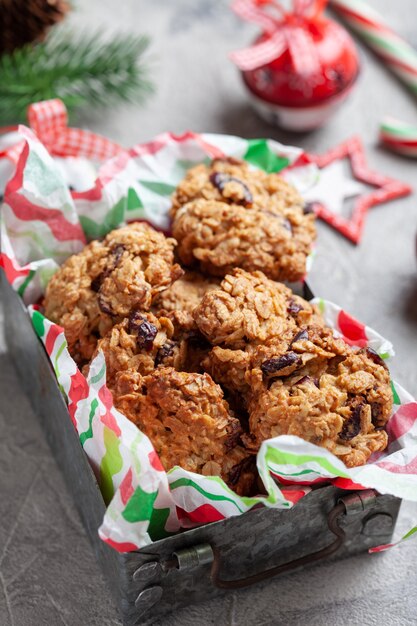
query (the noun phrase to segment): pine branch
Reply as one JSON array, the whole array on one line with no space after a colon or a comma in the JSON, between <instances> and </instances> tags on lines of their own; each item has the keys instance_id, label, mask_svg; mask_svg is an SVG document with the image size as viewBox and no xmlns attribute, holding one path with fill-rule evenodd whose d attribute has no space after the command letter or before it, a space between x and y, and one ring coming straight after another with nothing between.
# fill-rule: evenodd
<instances>
[{"instance_id":1,"label":"pine branch","mask_svg":"<svg viewBox=\"0 0 417 626\"><path fill-rule=\"evenodd\" d=\"M62 99L70 112L82 107L112 106L119 101L131 102L141 102L154 88L148 77L148 68L143 58L149 44L147 36L119 35L108 41L100 34L81 34L75 38L68 32L58 28L43 43L23 47L10 54L0 55L0 124L26 122L26 109L31 102L58 97Z\"/></svg>"}]
</instances>

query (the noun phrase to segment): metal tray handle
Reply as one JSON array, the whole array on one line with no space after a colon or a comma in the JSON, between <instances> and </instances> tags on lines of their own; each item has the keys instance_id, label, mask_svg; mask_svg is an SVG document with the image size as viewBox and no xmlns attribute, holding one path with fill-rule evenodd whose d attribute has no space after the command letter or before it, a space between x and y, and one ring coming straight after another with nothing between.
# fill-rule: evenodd
<instances>
[{"instance_id":1,"label":"metal tray handle","mask_svg":"<svg viewBox=\"0 0 417 626\"><path fill-rule=\"evenodd\" d=\"M350 493L344 496L337 502L327 515L327 522L329 530L336 537L329 545L322 549L286 563L247 577L235 580L227 580L220 578L221 564L220 550L207 542L190 547L179 549L173 553L169 559L158 561L148 561L142 564L133 575L133 579L141 584L152 584L140 592L135 602L137 610L141 613L157 602L163 592L162 587L155 583L160 581L162 576L173 570L183 571L211 564L210 578L213 585L218 588L225 589L237 589L247 587L280 574L320 560L333 554L343 545L346 535L339 522L342 516L354 516L369 512L362 521L362 532L372 537L378 530L385 534L392 529L393 520L391 514L384 512L372 512L376 505L378 494L372 489Z\"/></svg>"},{"instance_id":2,"label":"metal tray handle","mask_svg":"<svg viewBox=\"0 0 417 626\"><path fill-rule=\"evenodd\" d=\"M249 586L304 565L315 562L329 556L338 550L345 540L345 532L339 525L339 518L346 513L346 507L343 502L339 502L329 513L327 517L328 528L337 538L325 548L286 563L244 578L233 580L225 580L220 577L221 564L220 551L216 548L212 548L214 557L210 576L213 585L219 588L226 589L237 589Z\"/></svg>"}]
</instances>

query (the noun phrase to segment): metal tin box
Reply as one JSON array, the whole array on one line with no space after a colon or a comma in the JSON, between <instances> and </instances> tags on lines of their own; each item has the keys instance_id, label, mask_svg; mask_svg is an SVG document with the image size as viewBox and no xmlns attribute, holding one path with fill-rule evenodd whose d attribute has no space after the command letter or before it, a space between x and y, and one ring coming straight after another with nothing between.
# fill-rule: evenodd
<instances>
[{"instance_id":1,"label":"metal tin box","mask_svg":"<svg viewBox=\"0 0 417 626\"><path fill-rule=\"evenodd\" d=\"M248 586L264 579L323 558L339 558L365 551L370 547L390 542L401 501L393 496L382 496L371 490L348 492L329 485L315 489L290 510L259 508L243 515L207 525L158 541L138 552L119 554L100 540L97 531L103 517L105 506L94 475L80 444L48 358L34 331L25 307L1 271L1 294L5 312L6 336L10 353L35 411L45 429L49 443L63 474L119 608L125 625L151 624L154 619L180 607L216 596L230 589Z\"/></svg>"}]
</instances>

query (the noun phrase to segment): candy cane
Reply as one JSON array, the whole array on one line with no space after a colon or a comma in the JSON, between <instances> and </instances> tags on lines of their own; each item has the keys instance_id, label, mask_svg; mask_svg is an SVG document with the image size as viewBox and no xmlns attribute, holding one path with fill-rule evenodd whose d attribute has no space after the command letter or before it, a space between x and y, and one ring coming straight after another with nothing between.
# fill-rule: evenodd
<instances>
[{"instance_id":1,"label":"candy cane","mask_svg":"<svg viewBox=\"0 0 417 626\"><path fill-rule=\"evenodd\" d=\"M417 95L417 51L409 44L392 30L384 21L380 14L361 0L331 0L331 5L343 18L346 22L364 41L374 52L384 60L389 68Z\"/></svg>"},{"instance_id":2,"label":"candy cane","mask_svg":"<svg viewBox=\"0 0 417 626\"><path fill-rule=\"evenodd\" d=\"M389 149L404 155L407 156L417 158L417 126L411 125L395 119L389 117L384 118L380 126L380 142Z\"/></svg>"},{"instance_id":3,"label":"candy cane","mask_svg":"<svg viewBox=\"0 0 417 626\"><path fill-rule=\"evenodd\" d=\"M417 51L409 44L392 30L377 11L369 6L361 0L331 0L331 5L350 27L385 63L387 67L393 71L411 91L417 96ZM391 150L412 157L417 157L417 127L391 118L385 118L380 125L380 142Z\"/></svg>"}]
</instances>

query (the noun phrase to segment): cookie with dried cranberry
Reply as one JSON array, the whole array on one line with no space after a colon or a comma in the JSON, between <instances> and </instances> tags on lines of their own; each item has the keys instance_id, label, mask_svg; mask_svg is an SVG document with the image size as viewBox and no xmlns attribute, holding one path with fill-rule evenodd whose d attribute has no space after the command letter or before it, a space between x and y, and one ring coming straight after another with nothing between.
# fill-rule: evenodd
<instances>
[{"instance_id":1,"label":"cookie with dried cranberry","mask_svg":"<svg viewBox=\"0 0 417 626\"><path fill-rule=\"evenodd\" d=\"M64 327L70 353L80 365L89 360L94 352L98 338L102 336L116 323L129 315L132 310L148 310L156 296L182 275L182 270L174 261L174 252L175 240L167 238L145 223L137 223L109 232L102 241L93 241L78 254L69 258L50 280L47 286L44 303L46 316L52 321Z\"/></svg>"},{"instance_id":2,"label":"cookie with dried cranberry","mask_svg":"<svg viewBox=\"0 0 417 626\"><path fill-rule=\"evenodd\" d=\"M304 327L323 327L324 323L317 309L301 297L295 295L288 287L270 280L260 272L249 273L237 268L232 274L226 276L219 288L205 295L194 313L197 326L201 332L214 346L207 354L202 362L203 369L230 392L239 394L244 405L249 389L248 375L252 369L276 354L284 353ZM310 348L317 352L318 347L310 343ZM333 338L332 332L327 328L327 332Z\"/></svg>"},{"instance_id":3,"label":"cookie with dried cranberry","mask_svg":"<svg viewBox=\"0 0 417 626\"><path fill-rule=\"evenodd\" d=\"M171 367L157 369L145 377L130 370L116 374L113 396L117 408L149 437L165 469L168 470L177 465L186 470L209 476L221 476L229 486L238 493L243 495L249 492L255 478L255 474L249 463L251 455L240 444L241 427L239 420L235 418L223 396L221 388L215 384L208 374L179 372Z\"/></svg>"},{"instance_id":4,"label":"cookie with dried cranberry","mask_svg":"<svg viewBox=\"0 0 417 626\"><path fill-rule=\"evenodd\" d=\"M247 272L241 269L236 269L226 276L218 288L206 293L194 313L194 319L201 333L213 344L235 349L243 349L249 344L265 344L275 338L279 338L289 330L296 330L301 324L316 323L320 318L316 309L306 301L294 295L292 291L284 285L268 279L262 272Z\"/></svg>"},{"instance_id":5,"label":"cookie with dried cranberry","mask_svg":"<svg viewBox=\"0 0 417 626\"><path fill-rule=\"evenodd\" d=\"M106 374L107 386L112 390L117 372L131 370L144 375L148 374L160 366L171 366L178 370L185 368L187 357L187 339L175 332L175 328L171 320L165 317L157 317L149 312L133 311L129 317L124 319L121 323L114 325L104 337L98 341L96 350L92 358L100 351L104 354L106 365ZM87 365L84 369L85 375L88 371Z\"/></svg>"},{"instance_id":6,"label":"cookie with dried cranberry","mask_svg":"<svg viewBox=\"0 0 417 626\"><path fill-rule=\"evenodd\" d=\"M182 206L193 200L199 199L223 202L229 204L234 204L249 209L267 209L281 213L285 207L298 207L303 210L304 201L294 187L277 174L268 174L263 171L250 168L247 162L231 157L213 159L209 165L201 164L190 169L173 194L171 216L175 217L177 210Z\"/></svg>"},{"instance_id":7,"label":"cookie with dried cranberry","mask_svg":"<svg viewBox=\"0 0 417 626\"><path fill-rule=\"evenodd\" d=\"M301 329L290 327L278 336L272 337L264 343L249 342L243 349L232 349L221 346L214 346L209 352L202 362L203 368L212 376L215 381L231 392L239 392L242 403L246 406L248 399L253 393L258 382L254 372L262 371L261 382L273 379L278 376L288 376L294 371L303 372L304 365L308 365L308 374L317 376L329 366L329 360L345 355L350 349L344 341L334 338L332 330L321 325L311 325Z\"/></svg>"},{"instance_id":8,"label":"cookie with dried cranberry","mask_svg":"<svg viewBox=\"0 0 417 626\"><path fill-rule=\"evenodd\" d=\"M387 444L386 423L392 410L392 396L389 373L383 361L370 349L362 350L354 349L341 339L334 336L333 330L325 326L324 321L316 308L290 291L287 287L268 279L260 272L248 273L238 268L223 280L219 289L206 294L193 314L199 330L214 345L202 362L203 368L234 397L238 397L249 415L248 432L242 438L246 446L255 453L264 440L281 434L293 434L329 449L349 466L364 464L373 452L383 450Z\"/></svg>"},{"instance_id":9,"label":"cookie with dried cranberry","mask_svg":"<svg viewBox=\"0 0 417 626\"><path fill-rule=\"evenodd\" d=\"M190 170L174 195L171 214L173 218L172 231L178 242L178 255L181 262L186 266L199 268L202 272L215 276L223 276L237 266L249 271L261 270L271 279L293 282L302 279L306 272L306 261L311 251L315 234L314 215L303 211L303 200L296 190L277 175L251 170L244 164L232 164L219 160L209 166L201 165Z\"/></svg>"},{"instance_id":10,"label":"cookie with dried cranberry","mask_svg":"<svg viewBox=\"0 0 417 626\"><path fill-rule=\"evenodd\" d=\"M388 369L380 357L370 349L354 349L348 346L340 350L331 350L331 342L329 337L326 349L330 354L326 357L307 359L303 358L305 354L301 341L289 352L276 355L251 372L251 392L248 404L250 433L244 436L245 445L252 451L256 451L264 440L280 435L295 435L310 442L328 449L350 467L362 465L367 462L372 453L382 451L387 447L388 439L385 427L392 410L392 395Z\"/></svg>"}]
</instances>

